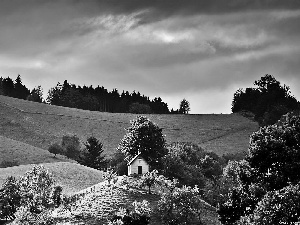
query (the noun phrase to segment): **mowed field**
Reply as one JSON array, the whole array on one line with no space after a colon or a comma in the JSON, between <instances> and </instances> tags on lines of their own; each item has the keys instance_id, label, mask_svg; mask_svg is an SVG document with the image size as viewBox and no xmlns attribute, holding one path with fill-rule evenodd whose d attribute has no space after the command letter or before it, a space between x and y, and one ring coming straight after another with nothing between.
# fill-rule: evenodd
<instances>
[{"instance_id":1,"label":"mowed field","mask_svg":"<svg viewBox=\"0 0 300 225\"><path fill-rule=\"evenodd\" d=\"M130 120L135 119L137 115L133 114L95 112L63 107L54 106L22 100L4 96L0 96L0 136L28 144L41 149L47 150L50 145L57 142L60 143L61 139L64 135L77 135L83 143L87 138L93 135L102 142L106 153L109 156L114 152L126 132L126 128L130 127ZM188 142L192 142L199 145L208 151L211 151L221 155L225 153L234 153L248 150L249 136L258 129L258 124L238 114L180 115L163 115L151 114L145 116L162 128L166 139L168 143L180 141Z\"/></svg>"}]
</instances>

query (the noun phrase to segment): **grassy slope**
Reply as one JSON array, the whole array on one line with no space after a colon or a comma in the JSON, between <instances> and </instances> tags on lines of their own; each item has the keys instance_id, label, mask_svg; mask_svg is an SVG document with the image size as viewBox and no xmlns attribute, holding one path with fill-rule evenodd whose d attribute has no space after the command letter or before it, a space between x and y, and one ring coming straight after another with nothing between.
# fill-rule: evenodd
<instances>
[{"instance_id":1,"label":"grassy slope","mask_svg":"<svg viewBox=\"0 0 300 225\"><path fill-rule=\"evenodd\" d=\"M20 165L46 163L65 161L73 162L75 162L63 156L59 155L58 154L55 158L54 155L50 153L46 150L35 147L32 146L22 142L16 141L6 137L0 136L0 144L1 142L0 149L0 163L3 161L15 161Z\"/></svg>"},{"instance_id":2,"label":"grassy slope","mask_svg":"<svg viewBox=\"0 0 300 225\"><path fill-rule=\"evenodd\" d=\"M60 218L61 224L65 224L66 222L70 222L70 224L106 224L107 218L120 207L133 209L131 202L147 200L150 204L152 211L150 225L158 225L162 224L159 212L155 209L160 198L160 194L148 194L147 190L141 189L136 187L122 188L122 186L118 186L111 187L107 185L107 182L102 182L83 191L83 196L81 191L77 196L78 196L76 203L71 208L71 214L66 215L64 210L60 211L58 208L57 219ZM202 222L207 225L215 225L220 224L215 208L203 201L201 209L202 213Z\"/></svg>"},{"instance_id":3,"label":"grassy slope","mask_svg":"<svg viewBox=\"0 0 300 225\"><path fill-rule=\"evenodd\" d=\"M0 96L0 115L3 119L0 122L0 135L16 140L21 141L40 148L47 149L51 143L60 142L63 135L70 135L75 134L84 142L89 136L93 135L102 141L107 154L111 154L116 148L118 144L126 132L124 129L130 126L130 120L135 119L137 115L129 114L93 112L69 108L46 105L2 96ZM235 152L246 151L249 143L249 135L254 131L258 129L258 124L237 114L213 114L211 115L145 115L148 117L160 127L163 128L163 132L166 136L167 142L180 141L189 141L198 144L207 150L215 152L219 154Z\"/></svg>"},{"instance_id":4,"label":"grassy slope","mask_svg":"<svg viewBox=\"0 0 300 225\"><path fill-rule=\"evenodd\" d=\"M112 153L125 133L124 128L130 127L129 121L137 117L136 115L128 114L117 114L85 111L81 110L47 105L0 96L0 160L9 160L14 159L23 164L43 162L45 166L53 174L57 184L63 186L65 193L74 193L103 181L103 177L101 172L76 164L68 162L56 162L67 160L62 157L55 158L46 151L50 144L56 142L60 142L63 135L71 135L76 134L82 141L91 135L93 135L102 141L105 149L108 154ZM249 139L249 135L254 131L258 129L258 124L236 114L229 115L145 115L162 128L168 142L179 141L189 141L198 144L207 150L215 152L219 154L239 152L247 150ZM32 165L20 165L22 166L7 168L0 168L0 186L4 181L8 175L20 176L32 168ZM218 224L216 213L208 210L205 214L205 222L212 221L208 224ZM138 198L137 195L129 196L130 200ZM146 196L140 196L141 199Z\"/></svg>"},{"instance_id":5,"label":"grassy slope","mask_svg":"<svg viewBox=\"0 0 300 225\"><path fill-rule=\"evenodd\" d=\"M74 193L103 181L103 172L87 167L78 164L67 162L57 162L55 163L41 163L49 172L51 172L56 182L56 184L62 186L64 192L69 194ZM28 171L32 169L33 165L23 165L14 167L4 168L0 168L0 187L8 176L12 176L19 177L23 175Z\"/></svg>"}]
</instances>

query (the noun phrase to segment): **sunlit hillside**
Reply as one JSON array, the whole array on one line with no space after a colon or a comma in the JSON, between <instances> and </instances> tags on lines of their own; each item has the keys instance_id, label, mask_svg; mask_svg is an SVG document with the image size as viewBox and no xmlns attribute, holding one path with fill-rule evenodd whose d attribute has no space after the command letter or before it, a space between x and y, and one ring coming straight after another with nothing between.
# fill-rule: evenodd
<instances>
[{"instance_id":1,"label":"sunlit hillside","mask_svg":"<svg viewBox=\"0 0 300 225\"><path fill-rule=\"evenodd\" d=\"M67 194L71 194L94 185L98 183L103 181L103 172L98 170L93 169L79 164L67 162L58 162L54 163L45 163L39 164L44 166L53 176L56 182L56 185L59 185L63 187L63 192ZM33 167L33 164L23 165L12 167L4 168L0 168L0 187L8 176L14 176L17 178L24 175L26 171L30 171Z\"/></svg>"}]
</instances>

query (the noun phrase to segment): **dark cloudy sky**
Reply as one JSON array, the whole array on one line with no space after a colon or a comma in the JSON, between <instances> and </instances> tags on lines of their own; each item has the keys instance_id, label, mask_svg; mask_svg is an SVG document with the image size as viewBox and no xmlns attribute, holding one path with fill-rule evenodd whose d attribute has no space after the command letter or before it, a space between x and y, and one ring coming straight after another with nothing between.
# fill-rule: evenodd
<instances>
[{"instance_id":1,"label":"dark cloudy sky","mask_svg":"<svg viewBox=\"0 0 300 225\"><path fill-rule=\"evenodd\" d=\"M191 103L191 113L229 113L234 92L241 87L250 87L255 80L268 73L273 75L282 83L289 85L294 96L300 101L300 0L84 0L48 0L0 0L0 76L15 78L20 73L24 84L31 89L41 84L46 95L49 88L66 79L71 83L82 85L105 86L109 91L116 87L119 91L126 90L131 91L136 90L152 98L159 95L172 108L178 108L181 99L185 98Z\"/></svg>"}]
</instances>

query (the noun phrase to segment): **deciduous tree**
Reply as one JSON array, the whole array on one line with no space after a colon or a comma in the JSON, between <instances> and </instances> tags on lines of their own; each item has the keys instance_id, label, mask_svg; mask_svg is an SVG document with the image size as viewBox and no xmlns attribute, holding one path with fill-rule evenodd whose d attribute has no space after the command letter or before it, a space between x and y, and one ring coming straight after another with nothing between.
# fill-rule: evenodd
<instances>
[{"instance_id":1,"label":"deciduous tree","mask_svg":"<svg viewBox=\"0 0 300 225\"><path fill-rule=\"evenodd\" d=\"M162 133L162 129L152 122L147 118L143 116L138 116L136 120L131 120L131 126L127 130L127 132L118 147L118 150L125 154L128 159L132 158L138 154L141 153L145 159L150 165L152 169L161 169L161 160L163 156L167 153L166 146L166 142Z\"/></svg>"},{"instance_id":2,"label":"deciduous tree","mask_svg":"<svg viewBox=\"0 0 300 225\"><path fill-rule=\"evenodd\" d=\"M185 99L181 100L179 110L180 113L184 114L188 114L190 110L190 103L184 98Z\"/></svg>"}]
</instances>

